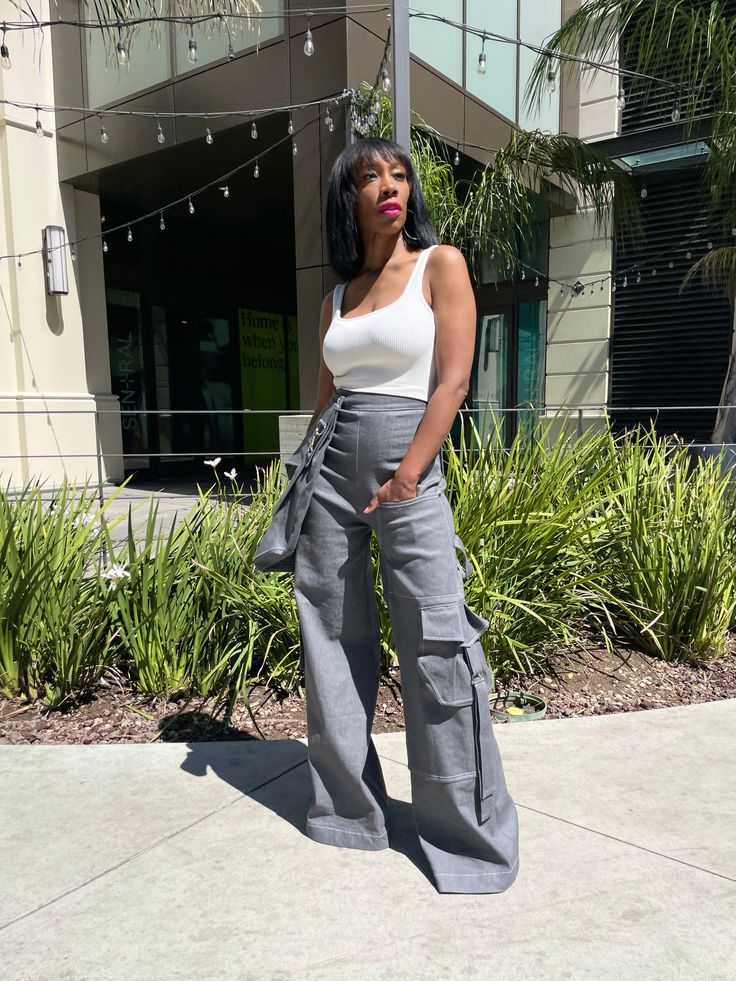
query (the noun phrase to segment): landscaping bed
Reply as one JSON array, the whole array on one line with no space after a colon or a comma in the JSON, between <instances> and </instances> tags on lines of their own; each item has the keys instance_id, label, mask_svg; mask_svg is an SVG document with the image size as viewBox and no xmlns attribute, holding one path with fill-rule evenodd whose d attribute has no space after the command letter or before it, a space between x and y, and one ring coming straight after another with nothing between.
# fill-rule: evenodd
<instances>
[{"instance_id":1,"label":"landscaping bed","mask_svg":"<svg viewBox=\"0 0 736 981\"><path fill-rule=\"evenodd\" d=\"M256 685L251 694L253 720L241 698L227 722L222 708L217 711L213 700L174 701L135 694L124 678L108 673L96 693L76 706L50 711L40 704L25 705L17 699L0 702L0 744L48 744L143 743L157 740L183 742L261 738L272 739L306 737L306 702L297 694ZM581 646L551 659L550 673L508 679L498 690L520 690L542 696L547 702L546 719L635 711L736 698L736 634L728 634L729 653L701 668L678 662L665 662L621 645L610 653L603 647ZM404 728L398 668L381 679L373 732L397 731Z\"/></svg>"}]
</instances>

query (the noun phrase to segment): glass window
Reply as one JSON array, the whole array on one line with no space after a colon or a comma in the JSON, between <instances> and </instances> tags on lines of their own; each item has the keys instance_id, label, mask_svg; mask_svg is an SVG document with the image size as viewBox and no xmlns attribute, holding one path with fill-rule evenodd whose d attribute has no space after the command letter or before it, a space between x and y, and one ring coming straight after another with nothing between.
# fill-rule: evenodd
<instances>
[{"instance_id":1,"label":"glass window","mask_svg":"<svg viewBox=\"0 0 736 981\"><path fill-rule=\"evenodd\" d=\"M481 39L468 33L466 40L466 84L469 91L512 121L516 121L517 55L517 45L510 43L486 40L484 48L487 61L486 74L478 74L478 59L482 45ZM467 23L473 27L484 29L512 38L517 38L517 0L497 0L492 5L485 0L467 0Z\"/></svg>"},{"instance_id":2,"label":"glass window","mask_svg":"<svg viewBox=\"0 0 736 981\"><path fill-rule=\"evenodd\" d=\"M411 17L410 22L410 48L413 53L458 84L462 86L462 30L435 21ZM463 22L463 0L417 0L411 4L411 9L438 15L460 23Z\"/></svg>"},{"instance_id":3,"label":"glass window","mask_svg":"<svg viewBox=\"0 0 736 981\"><path fill-rule=\"evenodd\" d=\"M188 61L190 32L178 28L175 41L177 74L181 74L226 57L228 48L228 34L215 20L200 26L195 26L193 36L197 44L197 58L196 67ZM234 22L230 29L234 51L239 52L283 34L283 16L258 18L252 22L252 30L248 29L247 21ZM260 0L263 14L282 14L284 7L283 0Z\"/></svg>"},{"instance_id":4,"label":"glass window","mask_svg":"<svg viewBox=\"0 0 736 981\"><path fill-rule=\"evenodd\" d=\"M169 31L166 25L158 25L158 39L150 34L147 26L143 25L134 40L128 65L120 68L116 57L114 41L104 37L101 31L95 30L87 31L87 86L88 106L92 108L118 102L134 93L166 81L171 76Z\"/></svg>"},{"instance_id":5,"label":"glass window","mask_svg":"<svg viewBox=\"0 0 736 981\"><path fill-rule=\"evenodd\" d=\"M525 95L527 83L534 63L538 56L535 52L520 46L519 79L519 123L523 128L548 130L554 133L559 133L559 69L557 72L556 89L554 93L543 92L538 111L535 107L529 108L525 103ZM561 6L558 0L521 0L520 39L540 46L561 26Z\"/></svg>"},{"instance_id":6,"label":"glass window","mask_svg":"<svg viewBox=\"0 0 736 981\"><path fill-rule=\"evenodd\" d=\"M517 405L521 406L525 403L531 403L535 406L541 406L543 398L545 345L546 333L546 301L541 301L519 302L518 335L517 387ZM526 414L520 413L520 419Z\"/></svg>"}]
</instances>

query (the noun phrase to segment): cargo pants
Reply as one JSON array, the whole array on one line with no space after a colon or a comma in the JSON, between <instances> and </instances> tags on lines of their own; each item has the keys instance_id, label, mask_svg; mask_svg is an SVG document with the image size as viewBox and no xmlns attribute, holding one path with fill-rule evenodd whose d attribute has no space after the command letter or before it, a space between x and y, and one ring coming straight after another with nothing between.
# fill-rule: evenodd
<instances>
[{"instance_id":1,"label":"cargo pants","mask_svg":"<svg viewBox=\"0 0 736 981\"><path fill-rule=\"evenodd\" d=\"M387 796L382 769L371 734L379 681L380 627L370 550L371 531L377 532L381 575L400 668L413 813L419 840L439 892L492 893L506 891L518 874L518 814L507 788L487 702L493 679L479 640L489 623L465 603L464 582L471 566L459 564L456 548L464 549L456 533L439 453L419 478L416 498L382 503L370 514L362 513L380 486L394 474L409 447L426 408L424 400L338 389L323 412L331 424L294 555L294 586L301 633L307 701L308 765L313 792L304 830L310 838L326 844L371 850L387 848Z\"/></svg>"}]
</instances>

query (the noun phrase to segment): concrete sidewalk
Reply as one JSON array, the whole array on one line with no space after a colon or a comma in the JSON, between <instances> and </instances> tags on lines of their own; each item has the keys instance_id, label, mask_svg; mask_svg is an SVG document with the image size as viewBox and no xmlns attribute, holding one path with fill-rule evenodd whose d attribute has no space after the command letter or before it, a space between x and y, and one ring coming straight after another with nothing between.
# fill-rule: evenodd
<instances>
[{"instance_id":1,"label":"concrete sidewalk","mask_svg":"<svg viewBox=\"0 0 736 981\"><path fill-rule=\"evenodd\" d=\"M680 708L494 727L512 794L520 810L520 874L508 892L497 895L440 895L426 878L413 835L403 733L375 736L393 803L394 846L375 854L314 844L299 832L308 798L305 745L298 741L89 746L0 746L1 849L0 972L7 981L81 979L210 979L423 981L430 979L735 979L736 970L736 700Z\"/></svg>"}]
</instances>

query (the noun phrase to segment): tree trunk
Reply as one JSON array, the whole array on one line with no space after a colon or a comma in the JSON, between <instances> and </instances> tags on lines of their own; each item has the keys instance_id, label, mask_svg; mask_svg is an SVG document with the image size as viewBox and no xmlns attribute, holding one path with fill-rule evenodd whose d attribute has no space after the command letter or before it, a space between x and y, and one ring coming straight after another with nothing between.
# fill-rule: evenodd
<instances>
[{"instance_id":1,"label":"tree trunk","mask_svg":"<svg viewBox=\"0 0 736 981\"><path fill-rule=\"evenodd\" d=\"M736 329L734 329L728 367L720 399L720 406L711 440L714 443L736 443Z\"/></svg>"}]
</instances>

